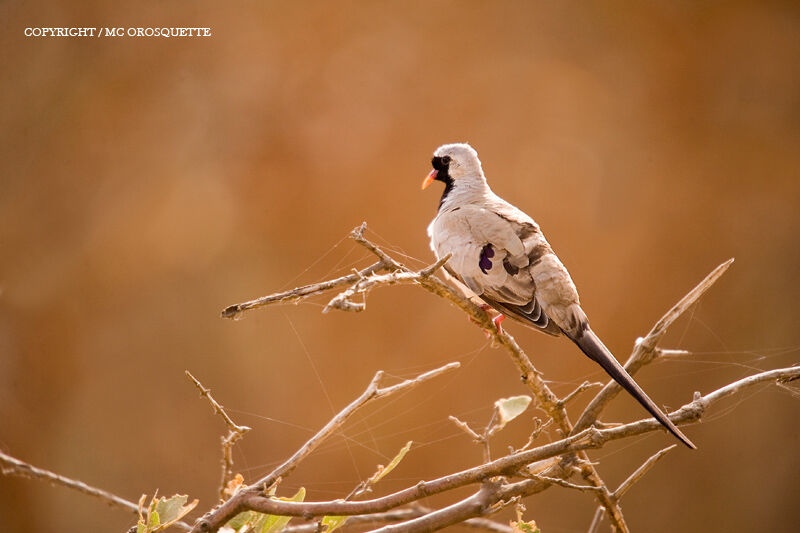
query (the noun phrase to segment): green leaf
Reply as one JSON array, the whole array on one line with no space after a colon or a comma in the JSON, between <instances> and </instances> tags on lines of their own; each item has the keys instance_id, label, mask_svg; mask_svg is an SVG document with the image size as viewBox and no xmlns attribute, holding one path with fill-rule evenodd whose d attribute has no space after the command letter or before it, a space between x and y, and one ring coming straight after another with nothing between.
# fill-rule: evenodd
<instances>
[{"instance_id":1,"label":"green leaf","mask_svg":"<svg viewBox=\"0 0 800 533\"><path fill-rule=\"evenodd\" d=\"M411 448L413 441L408 441L406 444L386 466L379 465L378 469L374 475L366 481L366 486L373 485L391 472L402 460ZM326 516L322 519L322 524L327 526L326 533L329 533L342 526L347 520L349 516L341 516L332 515Z\"/></svg>"},{"instance_id":2,"label":"green leaf","mask_svg":"<svg viewBox=\"0 0 800 533\"><path fill-rule=\"evenodd\" d=\"M178 521L195 508L198 503L197 499L187 505L188 495L174 495L168 499L162 497L156 503L155 509L159 514L161 518L161 525L159 529L164 529Z\"/></svg>"},{"instance_id":3,"label":"green leaf","mask_svg":"<svg viewBox=\"0 0 800 533\"><path fill-rule=\"evenodd\" d=\"M159 498L153 497L147 509L146 518L141 516L137 524L137 533L154 533L166 529L182 518L193 509L198 503L197 499L187 505L186 502L189 496L183 495L175 495L170 498ZM145 495L140 500L140 508L144 501Z\"/></svg>"},{"instance_id":4,"label":"green leaf","mask_svg":"<svg viewBox=\"0 0 800 533\"><path fill-rule=\"evenodd\" d=\"M500 399L495 402L495 407L499 416L497 423L497 429L501 429L509 422L524 412L528 407L531 402L531 397L526 395L521 395L508 398Z\"/></svg>"},{"instance_id":5,"label":"green leaf","mask_svg":"<svg viewBox=\"0 0 800 533\"><path fill-rule=\"evenodd\" d=\"M261 513L258 513L254 511L246 511L238 514L226 523L225 526L237 531L246 525L251 526L255 524L261 517L266 516Z\"/></svg>"},{"instance_id":6,"label":"green leaf","mask_svg":"<svg viewBox=\"0 0 800 533\"><path fill-rule=\"evenodd\" d=\"M325 516L322 521L323 525L327 526L326 533L329 533L338 528L342 526L346 522L349 517L347 516L336 516L332 515L330 516Z\"/></svg>"},{"instance_id":7,"label":"green leaf","mask_svg":"<svg viewBox=\"0 0 800 533\"><path fill-rule=\"evenodd\" d=\"M535 521L524 521L521 520L517 521L511 521L510 525L512 529L512 533L540 533L540 529L536 525Z\"/></svg>"},{"instance_id":8,"label":"green leaf","mask_svg":"<svg viewBox=\"0 0 800 533\"><path fill-rule=\"evenodd\" d=\"M284 529L292 517L287 516L265 515L256 526L255 530L259 533L279 533ZM275 498L284 501L290 501L301 502L305 499L306 491L302 486L292 498Z\"/></svg>"},{"instance_id":9,"label":"green leaf","mask_svg":"<svg viewBox=\"0 0 800 533\"><path fill-rule=\"evenodd\" d=\"M378 472L370 479L370 484L376 483L388 474L400 463L412 446L413 441L408 441L406 445L400 450L387 466L379 468Z\"/></svg>"}]
</instances>

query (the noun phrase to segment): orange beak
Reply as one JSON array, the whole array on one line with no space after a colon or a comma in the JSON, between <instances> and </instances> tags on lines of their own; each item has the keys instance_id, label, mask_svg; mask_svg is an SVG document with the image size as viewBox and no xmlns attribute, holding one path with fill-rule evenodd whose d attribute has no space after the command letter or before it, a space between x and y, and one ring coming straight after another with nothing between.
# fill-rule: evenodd
<instances>
[{"instance_id":1,"label":"orange beak","mask_svg":"<svg viewBox=\"0 0 800 533\"><path fill-rule=\"evenodd\" d=\"M421 186L422 190L426 189L432 182L436 180L438 174L438 170L433 169L427 176L424 180Z\"/></svg>"}]
</instances>

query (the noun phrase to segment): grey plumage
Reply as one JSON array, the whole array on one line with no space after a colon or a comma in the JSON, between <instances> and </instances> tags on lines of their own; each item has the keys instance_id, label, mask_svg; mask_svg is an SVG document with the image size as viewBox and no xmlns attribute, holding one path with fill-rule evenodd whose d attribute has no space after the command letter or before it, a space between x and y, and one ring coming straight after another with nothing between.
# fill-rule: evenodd
<instances>
[{"instance_id":1,"label":"grey plumage","mask_svg":"<svg viewBox=\"0 0 800 533\"><path fill-rule=\"evenodd\" d=\"M695 448L694 444L679 430L634 381L590 328L588 319L581 307L577 290L567 270L556 255L533 219L492 192L487 183L476 151L467 144L448 144L440 147L434 153L433 170L423 184L423 189L435 180L445 182L445 188L437 214L428 228L432 249L438 258L453 254L444 269L468 296L478 298L510 318L550 335L565 335L601 367L677 438L690 448Z\"/></svg>"}]
</instances>

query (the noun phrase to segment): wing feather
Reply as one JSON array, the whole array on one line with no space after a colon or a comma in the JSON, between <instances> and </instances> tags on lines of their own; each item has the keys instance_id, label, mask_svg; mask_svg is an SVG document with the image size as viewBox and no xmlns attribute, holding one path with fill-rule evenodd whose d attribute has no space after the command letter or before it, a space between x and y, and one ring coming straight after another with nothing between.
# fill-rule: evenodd
<instances>
[{"instance_id":1,"label":"wing feather","mask_svg":"<svg viewBox=\"0 0 800 533\"><path fill-rule=\"evenodd\" d=\"M429 227L432 247L438 258L452 253L445 271L482 300L504 314L552 335L561 335L561 329L548 315L544 306L537 297L536 285L530 266L532 262L548 251L549 247L533 221L523 220L512 220L492 210L470 205L440 213Z\"/></svg>"}]
</instances>

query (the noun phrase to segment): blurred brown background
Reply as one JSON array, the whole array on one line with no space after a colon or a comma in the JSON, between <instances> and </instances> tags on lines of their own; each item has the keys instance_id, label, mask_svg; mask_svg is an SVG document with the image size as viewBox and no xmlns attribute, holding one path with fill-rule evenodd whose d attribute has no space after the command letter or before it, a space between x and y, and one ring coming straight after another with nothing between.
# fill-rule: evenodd
<instances>
[{"instance_id":1,"label":"blurred brown background","mask_svg":"<svg viewBox=\"0 0 800 533\"><path fill-rule=\"evenodd\" d=\"M737 262L691 314L677 323L664 345L699 352L683 361L656 363L638 377L657 402L673 407L758 369L786 366L800 360L800 246L800 6L795 2L624 3L488 2L184 3L152 2L2 3L0 130L0 448L12 455L135 500L143 493L190 493L205 510L215 502L222 423L182 374L188 368L227 406L237 421L255 428L236 450L236 464L249 481L268 471L363 390L376 369L402 378L459 359L463 369L411 393L370 408L335 439L283 484L285 494L303 485L314 500L341 497L410 439L419 444L378 490L386 492L476 464L481 452L445 419L449 413L483 425L496 398L526 392L512 364L451 306L415 288L399 287L372 292L367 313L320 315L323 302L256 311L237 323L218 318L223 306L345 272L372 259L342 237L365 219L372 239L408 254L411 266L431 262L425 231L441 192L418 191L436 145L467 140L478 149L493 188L536 218L576 280L594 327L621 359L661 315L712 268L733 255ZM625 498L623 509L634 531L790 531L800 517L800 402L784 389L763 386L722 405L701 425L686 430L700 451L675 450ZM133 518L85 496L29 480L0 478L0 528L4 531L122 531ZM508 325L561 395L601 374L572 344ZM22 36L25 26L211 26L214 37L203 39L35 39ZM527 502L528 514L548 533L586 531L595 506L588 496L555 488ZM661 433L594 452L609 483L617 484L647 456L674 441ZM533 411L510 425L495 444L495 454L526 441ZM626 421L645 413L625 396L607 411L607 419Z\"/></svg>"}]
</instances>

